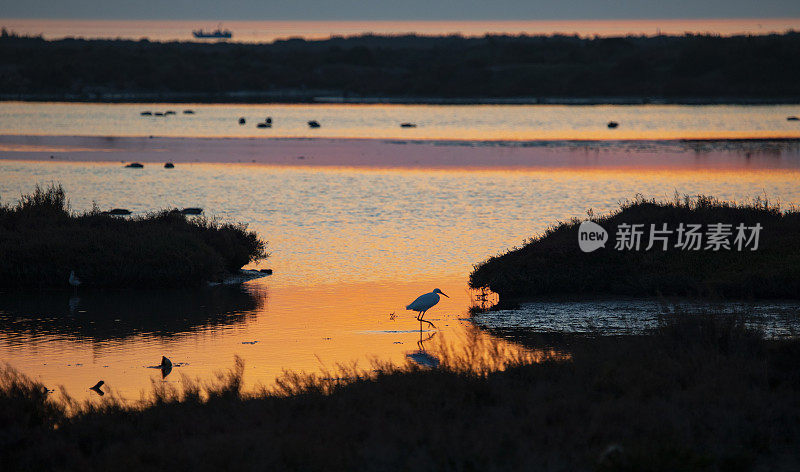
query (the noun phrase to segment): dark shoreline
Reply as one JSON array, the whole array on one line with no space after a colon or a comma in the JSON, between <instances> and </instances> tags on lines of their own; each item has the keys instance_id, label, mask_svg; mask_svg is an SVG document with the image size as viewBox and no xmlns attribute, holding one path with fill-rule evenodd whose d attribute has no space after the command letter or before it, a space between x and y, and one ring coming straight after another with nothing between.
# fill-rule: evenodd
<instances>
[{"instance_id":1,"label":"dark shoreline","mask_svg":"<svg viewBox=\"0 0 800 472\"><path fill-rule=\"evenodd\" d=\"M532 354L508 358L496 344L475 340L463 354L443 347L430 350L442 363L436 369L375 363L370 372L347 366L317 375L288 372L271 388L244 391L245 363L237 358L232 370L207 383L183 378L179 385L154 383L151 393L144 392L141 402L129 403L114 394L83 405L10 367L0 367L0 421L6 426L0 440L0 463L9 470L104 470L121 467L125 470L221 470L235 464L243 470L495 470L520 470L633 471L796 470L800 462L796 447L800 434L798 398L800 374L796 360L800 349L797 339L767 340L739 316L687 314L666 319L648 333L638 336L544 335L528 331L494 332L531 350Z\"/></svg>"},{"instance_id":2,"label":"dark shoreline","mask_svg":"<svg viewBox=\"0 0 800 472\"><path fill-rule=\"evenodd\" d=\"M166 100L217 103L337 102L358 103L580 103L584 104L703 103L800 103L800 57L800 33L791 31L784 34L721 37L709 35L583 38L564 36L488 36L476 38L367 35L323 40L291 40L262 44L222 43L160 43L147 41L66 39L51 41L5 33L0 39L0 62L5 66L0 78L1 99L104 101Z\"/></svg>"},{"instance_id":3,"label":"dark shoreline","mask_svg":"<svg viewBox=\"0 0 800 472\"><path fill-rule=\"evenodd\" d=\"M765 105L800 105L800 96L779 98L767 97L760 98L714 97L683 97L673 98L651 97L498 97L349 97L333 95L309 95L287 91L286 93L234 92L215 94L114 93L110 94L0 94L0 102L30 102L134 104L166 103L187 104L303 104L332 105L461 105L465 106L486 105L555 105L578 106L611 105L626 106L649 105L674 105L697 106L728 105L750 106Z\"/></svg>"}]
</instances>

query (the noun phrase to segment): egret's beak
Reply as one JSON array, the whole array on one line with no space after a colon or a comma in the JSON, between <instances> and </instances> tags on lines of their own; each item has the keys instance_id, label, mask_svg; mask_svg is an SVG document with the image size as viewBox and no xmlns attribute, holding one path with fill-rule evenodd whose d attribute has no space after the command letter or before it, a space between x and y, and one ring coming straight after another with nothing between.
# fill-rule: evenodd
<instances>
[{"instance_id":1,"label":"egret's beak","mask_svg":"<svg viewBox=\"0 0 800 472\"><path fill-rule=\"evenodd\" d=\"M443 292L440 291L439 293L444 296L448 298L451 298Z\"/></svg>"}]
</instances>

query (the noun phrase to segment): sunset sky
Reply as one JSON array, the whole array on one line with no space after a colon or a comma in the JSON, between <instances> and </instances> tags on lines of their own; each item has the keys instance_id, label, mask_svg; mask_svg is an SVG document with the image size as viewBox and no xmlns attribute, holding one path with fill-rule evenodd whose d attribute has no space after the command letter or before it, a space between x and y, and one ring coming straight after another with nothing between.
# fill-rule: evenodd
<instances>
[{"instance_id":1,"label":"sunset sky","mask_svg":"<svg viewBox=\"0 0 800 472\"><path fill-rule=\"evenodd\" d=\"M444 0L433 2L426 0L408 0L401 2L393 0L342 0L327 2L316 0L275 1L271 0L238 0L230 1L208 0L142 0L135 2L124 0L29 0L24 2L1 0L0 11L5 18L169 19L266 20L501 20L686 18L772 18L800 16L800 2L793 0L672 0L565 0L557 2L550 0L497 0L492 2L473 0Z\"/></svg>"}]
</instances>

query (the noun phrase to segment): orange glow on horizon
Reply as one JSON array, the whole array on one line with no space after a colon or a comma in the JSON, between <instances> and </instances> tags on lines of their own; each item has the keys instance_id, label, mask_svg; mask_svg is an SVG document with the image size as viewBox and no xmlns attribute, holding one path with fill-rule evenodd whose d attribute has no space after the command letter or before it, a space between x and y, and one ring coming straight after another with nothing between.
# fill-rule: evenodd
<instances>
[{"instance_id":1,"label":"orange glow on horizon","mask_svg":"<svg viewBox=\"0 0 800 472\"><path fill-rule=\"evenodd\" d=\"M714 19L610 19L542 20L466 20L452 21L430 20L310 21L300 20L256 21L231 20L223 22L224 27L233 31L233 42L265 42L290 38L327 39L333 36L353 36L365 34L392 35L449 35L456 34L472 37L489 34L576 35L584 37L638 35L653 36L659 34L682 35L686 33L723 35L781 33L794 29L800 29L800 18L718 18ZM147 39L154 41L194 40L190 32L198 27L215 28L218 22L198 20L106 20L24 19L6 18L3 25L11 31L24 34L42 34L47 40L66 37Z\"/></svg>"}]
</instances>

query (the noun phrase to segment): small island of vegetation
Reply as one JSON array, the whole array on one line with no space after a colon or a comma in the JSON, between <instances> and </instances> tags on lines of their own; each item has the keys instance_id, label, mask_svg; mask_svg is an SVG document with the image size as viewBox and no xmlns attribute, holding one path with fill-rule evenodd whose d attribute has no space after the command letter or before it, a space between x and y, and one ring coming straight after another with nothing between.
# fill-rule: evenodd
<instances>
[{"instance_id":1,"label":"small island of vegetation","mask_svg":"<svg viewBox=\"0 0 800 472\"><path fill-rule=\"evenodd\" d=\"M163 210L142 216L120 217L95 209L80 214L71 212L64 190L59 184L44 189L38 186L32 194L22 196L15 205L0 205L0 288L69 288L68 277L73 270L84 286L109 288L168 287L198 286L206 282L219 280L227 274L239 271L244 265L266 258L265 242L243 224L222 223L203 217L187 217L175 210Z\"/></svg>"},{"instance_id":2,"label":"small island of vegetation","mask_svg":"<svg viewBox=\"0 0 800 472\"><path fill-rule=\"evenodd\" d=\"M544 234L505 254L493 257L476 266L470 277L470 287L487 288L499 294L501 307L523 300L552 296L679 296L713 298L796 298L800 296L800 211L792 208L786 211L764 199L759 199L747 204L737 204L703 196L678 198L671 202L660 202L639 198L623 204L618 212L597 218L590 212L590 219L608 231L606 245L592 252L583 252L579 246L579 228L582 221L576 218L547 229ZM728 247L710 247L708 238L687 247L678 245L678 228L684 228L684 243L690 225L697 225L705 234L717 224L724 225ZM634 224L643 232L638 248L618 247L622 229L630 230ZM666 249L661 239L647 249L652 224L658 231L666 227ZM749 243L740 250L735 240L740 223L747 229L743 243ZM756 250L751 229L760 225Z\"/></svg>"}]
</instances>

